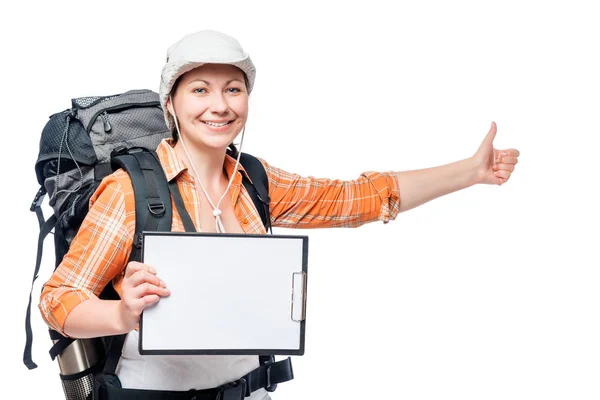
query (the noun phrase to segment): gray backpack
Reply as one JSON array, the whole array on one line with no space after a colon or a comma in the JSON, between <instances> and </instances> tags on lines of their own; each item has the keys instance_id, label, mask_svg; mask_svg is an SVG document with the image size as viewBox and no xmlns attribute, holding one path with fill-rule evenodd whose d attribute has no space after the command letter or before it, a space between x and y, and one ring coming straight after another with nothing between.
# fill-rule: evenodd
<instances>
[{"instance_id":1,"label":"gray backpack","mask_svg":"<svg viewBox=\"0 0 600 400\"><path fill-rule=\"evenodd\" d=\"M133 90L118 95L95 97L72 98L71 108L50 116L41 134L40 149L35 166L35 171L40 188L31 206L31 211L36 213L40 227L38 242L38 252L32 286L37 278L42 258L43 241L50 231L54 232L55 267L60 264L88 211L89 201L102 179L118 168L123 167L122 159L128 150L139 149L145 158L151 162L156 174L164 174L153 152L163 138L171 136L165 122L158 94L149 90ZM50 335L54 345L50 351L52 359L58 357L64 391L67 399L85 398L83 394L88 393L93 382L90 375L73 370L70 365L83 365L94 364L103 357L101 344L96 340L71 340L50 329ZM31 292L26 317L26 342L23 360L29 370L38 367L31 358L32 334L30 318L31 306ZM41 207L42 201L47 193L49 197L48 202L54 212L46 222ZM107 298L117 298L112 285L108 285L101 296ZM87 359L76 359L75 353L85 354Z\"/></svg>"}]
</instances>

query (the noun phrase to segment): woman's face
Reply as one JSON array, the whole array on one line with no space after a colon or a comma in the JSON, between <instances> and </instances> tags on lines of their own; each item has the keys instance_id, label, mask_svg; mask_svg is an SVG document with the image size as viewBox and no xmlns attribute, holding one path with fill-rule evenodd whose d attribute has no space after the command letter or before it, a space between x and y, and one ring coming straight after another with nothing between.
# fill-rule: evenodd
<instances>
[{"instance_id":1,"label":"woman's face","mask_svg":"<svg viewBox=\"0 0 600 400\"><path fill-rule=\"evenodd\" d=\"M177 118L181 135L186 143L192 143L197 146L213 149L225 148L232 142L242 129L247 119L248 107L248 95L243 72L235 66L220 64L206 64L182 75L172 100Z\"/></svg>"}]
</instances>

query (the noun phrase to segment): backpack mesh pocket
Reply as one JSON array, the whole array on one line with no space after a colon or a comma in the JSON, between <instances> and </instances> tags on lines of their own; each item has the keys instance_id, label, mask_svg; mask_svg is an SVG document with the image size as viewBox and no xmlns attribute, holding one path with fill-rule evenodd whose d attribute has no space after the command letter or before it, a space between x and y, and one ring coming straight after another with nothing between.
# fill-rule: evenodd
<instances>
[{"instance_id":1,"label":"backpack mesh pocket","mask_svg":"<svg viewBox=\"0 0 600 400\"><path fill-rule=\"evenodd\" d=\"M94 374L90 372L86 374L75 379L73 379L73 376L60 375L65 396L65 400L84 400L91 399L94 386Z\"/></svg>"},{"instance_id":2,"label":"backpack mesh pocket","mask_svg":"<svg viewBox=\"0 0 600 400\"><path fill-rule=\"evenodd\" d=\"M100 182L94 181L76 192L71 194L65 203L62 205L55 228L55 236L54 234L55 246L56 266L58 266L67 252L81 225L88 211L90 198L94 193Z\"/></svg>"},{"instance_id":3,"label":"backpack mesh pocket","mask_svg":"<svg viewBox=\"0 0 600 400\"><path fill-rule=\"evenodd\" d=\"M38 183L42 186L45 180L44 169L46 163L61 158L65 163L64 168L74 167L76 162L80 164L93 165L98 161L90 138L80 121L71 116L70 110L67 110L50 117L43 130L40 141L40 149L35 167Z\"/></svg>"}]
</instances>

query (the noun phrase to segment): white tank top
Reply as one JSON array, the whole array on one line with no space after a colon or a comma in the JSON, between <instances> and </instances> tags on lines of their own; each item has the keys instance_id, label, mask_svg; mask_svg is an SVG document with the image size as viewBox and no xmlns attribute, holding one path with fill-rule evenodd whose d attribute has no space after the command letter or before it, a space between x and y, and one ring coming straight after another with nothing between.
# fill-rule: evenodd
<instances>
[{"instance_id":1,"label":"white tank top","mask_svg":"<svg viewBox=\"0 0 600 400\"><path fill-rule=\"evenodd\" d=\"M156 355L146 356L140 355L138 349L138 331L134 330L127 334L122 353L116 372L121 382L123 388L157 390L186 391L192 389L200 390L217 387L236 380L255 369L259 366L258 356L210 356L160 356ZM271 400L268 392L263 388L254 392L246 399L255 400Z\"/></svg>"}]
</instances>

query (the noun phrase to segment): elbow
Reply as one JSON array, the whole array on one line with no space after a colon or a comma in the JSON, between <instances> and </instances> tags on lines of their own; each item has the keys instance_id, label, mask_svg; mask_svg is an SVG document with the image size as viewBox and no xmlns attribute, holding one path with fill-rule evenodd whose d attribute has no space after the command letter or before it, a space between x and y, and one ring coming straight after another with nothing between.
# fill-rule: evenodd
<instances>
[{"instance_id":1,"label":"elbow","mask_svg":"<svg viewBox=\"0 0 600 400\"><path fill-rule=\"evenodd\" d=\"M40 312L42 318L49 328L53 329L57 331L62 334L64 334L62 331L62 327L57 324L57 321L52 312L53 308L54 298L54 293L56 289L47 284L43 288L39 300L38 304L38 308Z\"/></svg>"},{"instance_id":2,"label":"elbow","mask_svg":"<svg viewBox=\"0 0 600 400\"><path fill-rule=\"evenodd\" d=\"M40 296L38 308L41 314L42 318L48 326L50 328L65 336L69 336L64 332L65 321L72 310L79 304L93 296L92 294L85 291L63 286L54 286L49 282L44 287Z\"/></svg>"},{"instance_id":3,"label":"elbow","mask_svg":"<svg viewBox=\"0 0 600 400\"><path fill-rule=\"evenodd\" d=\"M374 200L373 209L371 210L377 213L376 219L385 223L387 223L395 219L399 213L405 211L404 205L401 201L401 197L397 177L394 172L379 173L375 172L367 172L360 175L370 183L368 190Z\"/></svg>"}]
</instances>

